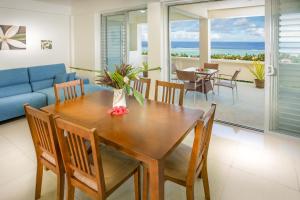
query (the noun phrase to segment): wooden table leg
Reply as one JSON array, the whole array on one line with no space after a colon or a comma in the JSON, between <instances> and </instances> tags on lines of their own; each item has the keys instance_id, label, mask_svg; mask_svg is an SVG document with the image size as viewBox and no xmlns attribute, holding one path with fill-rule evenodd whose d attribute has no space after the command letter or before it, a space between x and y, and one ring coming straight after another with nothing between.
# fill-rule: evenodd
<instances>
[{"instance_id":1,"label":"wooden table leg","mask_svg":"<svg viewBox=\"0 0 300 200\"><path fill-rule=\"evenodd\" d=\"M150 200L163 200L164 198L164 180L163 163L160 161L154 160L148 165L149 167L149 188Z\"/></svg>"}]
</instances>

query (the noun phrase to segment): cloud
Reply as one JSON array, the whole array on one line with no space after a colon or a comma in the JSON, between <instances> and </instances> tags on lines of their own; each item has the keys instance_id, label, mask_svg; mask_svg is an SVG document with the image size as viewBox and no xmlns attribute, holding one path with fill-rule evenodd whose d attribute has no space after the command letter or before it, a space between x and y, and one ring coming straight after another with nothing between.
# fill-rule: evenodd
<instances>
[{"instance_id":1,"label":"cloud","mask_svg":"<svg viewBox=\"0 0 300 200\"><path fill-rule=\"evenodd\" d=\"M264 17L246 17L241 18L235 18L215 19L211 20L211 41L245 41L249 42L264 41L264 36L265 32L264 27ZM171 33L170 37L172 41L199 41L199 20L184 20L180 21L172 21L170 25ZM148 39L148 34L147 26L144 26L142 32L142 38L144 41Z\"/></svg>"},{"instance_id":2,"label":"cloud","mask_svg":"<svg viewBox=\"0 0 300 200\"><path fill-rule=\"evenodd\" d=\"M177 31L175 32L171 32L171 40L174 41L199 41L199 32L191 32L181 31Z\"/></svg>"},{"instance_id":3,"label":"cloud","mask_svg":"<svg viewBox=\"0 0 300 200\"><path fill-rule=\"evenodd\" d=\"M170 25L172 32L184 31L189 32L198 32L199 30L199 20L182 20L178 21L172 21L170 24Z\"/></svg>"},{"instance_id":4,"label":"cloud","mask_svg":"<svg viewBox=\"0 0 300 200\"><path fill-rule=\"evenodd\" d=\"M211 33L211 38L212 40L216 40L221 39L221 35L218 33Z\"/></svg>"},{"instance_id":5,"label":"cloud","mask_svg":"<svg viewBox=\"0 0 300 200\"><path fill-rule=\"evenodd\" d=\"M242 26L248 23L249 23L247 18L238 18L235 20L233 20L233 25L236 26Z\"/></svg>"}]
</instances>

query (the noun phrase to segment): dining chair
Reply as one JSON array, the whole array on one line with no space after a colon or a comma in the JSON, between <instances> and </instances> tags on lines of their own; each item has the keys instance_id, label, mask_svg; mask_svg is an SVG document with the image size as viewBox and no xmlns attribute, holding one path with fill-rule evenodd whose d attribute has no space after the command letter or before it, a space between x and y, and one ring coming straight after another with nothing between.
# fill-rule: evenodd
<instances>
[{"instance_id":1,"label":"dining chair","mask_svg":"<svg viewBox=\"0 0 300 200\"><path fill-rule=\"evenodd\" d=\"M214 69L218 70L219 68L219 64L215 63L204 63L204 68L210 69Z\"/></svg>"},{"instance_id":2,"label":"dining chair","mask_svg":"<svg viewBox=\"0 0 300 200\"><path fill-rule=\"evenodd\" d=\"M232 94L233 104L234 102L234 89L236 89L236 96L238 96L238 95L237 78L241 70L236 70L233 75L221 74L220 73L215 84L217 87L218 85L218 93L219 95L220 86L230 88L232 89Z\"/></svg>"},{"instance_id":3,"label":"dining chair","mask_svg":"<svg viewBox=\"0 0 300 200\"><path fill-rule=\"evenodd\" d=\"M186 196L187 200L194 200L194 196L195 182L197 178L201 178L203 181L205 196L205 200L210 200L210 193L208 175L207 162L207 158L209 146L210 142L216 107L216 104L212 104L210 109L203 118L199 120L195 128L194 139L192 147L182 143L167 157L164 163L164 180L173 182L185 187L186 187ZM147 185L144 189L148 190ZM145 180L149 180L146 176ZM147 194L147 191L142 191Z\"/></svg>"},{"instance_id":4,"label":"dining chair","mask_svg":"<svg viewBox=\"0 0 300 200\"><path fill-rule=\"evenodd\" d=\"M184 83L185 93L185 94L189 91L194 91L194 102L195 104L196 92L196 91L200 91L202 90L202 86L204 81L204 78L199 76L197 76L196 72L190 71L176 70L177 75L178 79ZM201 90L198 89L201 87Z\"/></svg>"},{"instance_id":5,"label":"dining chair","mask_svg":"<svg viewBox=\"0 0 300 200\"><path fill-rule=\"evenodd\" d=\"M83 80L75 80L73 81L65 82L58 84L54 84L54 90L56 99L56 103L58 103L61 101L60 96L60 91L63 90L64 98L64 100L69 100L74 99L79 96L78 92L76 89L79 85L80 89L81 95L84 95L84 85Z\"/></svg>"},{"instance_id":6,"label":"dining chair","mask_svg":"<svg viewBox=\"0 0 300 200\"><path fill-rule=\"evenodd\" d=\"M182 106L183 105L184 89L184 84L174 83L167 82L163 81L156 80L155 91L155 95L154 99L155 101L159 101L165 103L171 104L175 104L176 91L180 90L179 91L178 105ZM160 93L160 89L162 88L162 92ZM161 94L161 98L159 97L160 95L158 95Z\"/></svg>"},{"instance_id":7,"label":"dining chair","mask_svg":"<svg viewBox=\"0 0 300 200\"><path fill-rule=\"evenodd\" d=\"M178 82L178 78L176 72L177 68L178 69L176 64L174 63L172 63L171 66L171 71L170 76L171 82Z\"/></svg>"},{"instance_id":8,"label":"dining chair","mask_svg":"<svg viewBox=\"0 0 300 200\"><path fill-rule=\"evenodd\" d=\"M149 99L150 88L151 84L151 79L147 78L140 78L134 81L133 82L133 88L142 94L143 94L143 95L145 99Z\"/></svg>"},{"instance_id":9,"label":"dining chair","mask_svg":"<svg viewBox=\"0 0 300 200\"><path fill-rule=\"evenodd\" d=\"M31 133L32 138L35 149L37 161L36 182L35 195L35 199L39 199L41 196L41 191L43 175L43 166L53 172L57 175L57 191L56 198L59 200L63 200L64 196L64 169L60 153L58 142L56 136L52 115L37 109L30 107L28 104L24 106L25 113Z\"/></svg>"},{"instance_id":10,"label":"dining chair","mask_svg":"<svg viewBox=\"0 0 300 200\"><path fill-rule=\"evenodd\" d=\"M209 91L213 91L213 88L211 84L210 79L211 75L201 76L196 74L198 73L191 71L187 71L177 70L177 75L179 80L183 81L185 86L186 92L184 93L187 93L189 91L196 91L205 94L206 100L207 102L208 98L207 95ZM194 94L194 103L195 101L195 92Z\"/></svg>"},{"instance_id":11,"label":"dining chair","mask_svg":"<svg viewBox=\"0 0 300 200\"><path fill-rule=\"evenodd\" d=\"M70 122L58 117L57 116L54 120L59 143L66 173L66 179L68 184L67 195L68 200L74 200L74 192L75 188L79 188L93 198L99 200L99 199L104 200L114 191L134 174L135 199L140 200L140 179L139 162L128 157L107 146L101 145L96 133L96 129L88 129L79 125ZM91 153L88 152L89 145L91 148Z\"/></svg>"}]
</instances>

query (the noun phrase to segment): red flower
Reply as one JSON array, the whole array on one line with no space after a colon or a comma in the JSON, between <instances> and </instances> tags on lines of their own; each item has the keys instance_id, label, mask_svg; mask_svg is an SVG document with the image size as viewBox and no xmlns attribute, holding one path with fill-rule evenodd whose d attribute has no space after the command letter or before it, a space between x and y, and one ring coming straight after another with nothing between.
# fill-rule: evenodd
<instances>
[{"instance_id":1,"label":"red flower","mask_svg":"<svg viewBox=\"0 0 300 200\"><path fill-rule=\"evenodd\" d=\"M108 113L112 115L120 115L127 114L128 113L128 109L126 107L122 106L118 107L115 107L109 110Z\"/></svg>"}]
</instances>

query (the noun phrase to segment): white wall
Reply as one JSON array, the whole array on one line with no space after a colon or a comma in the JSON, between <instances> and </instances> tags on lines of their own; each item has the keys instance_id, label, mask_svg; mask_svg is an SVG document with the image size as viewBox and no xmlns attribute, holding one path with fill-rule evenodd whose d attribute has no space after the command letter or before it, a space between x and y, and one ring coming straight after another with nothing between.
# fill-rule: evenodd
<instances>
[{"instance_id":1,"label":"white wall","mask_svg":"<svg viewBox=\"0 0 300 200\"><path fill-rule=\"evenodd\" d=\"M42 2L27 0L0 0L0 25L17 25L26 26L26 30L27 34L26 38L27 48L26 50L16 50L0 51L0 69L19 67L26 67L36 65L59 63L64 63L68 66L71 60L70 53L71 46L70 45L70 20L71 8L67 6L50 4ZM41 50L41 40L53 40L53 50Z\"/></svg>"}]
</instances>

